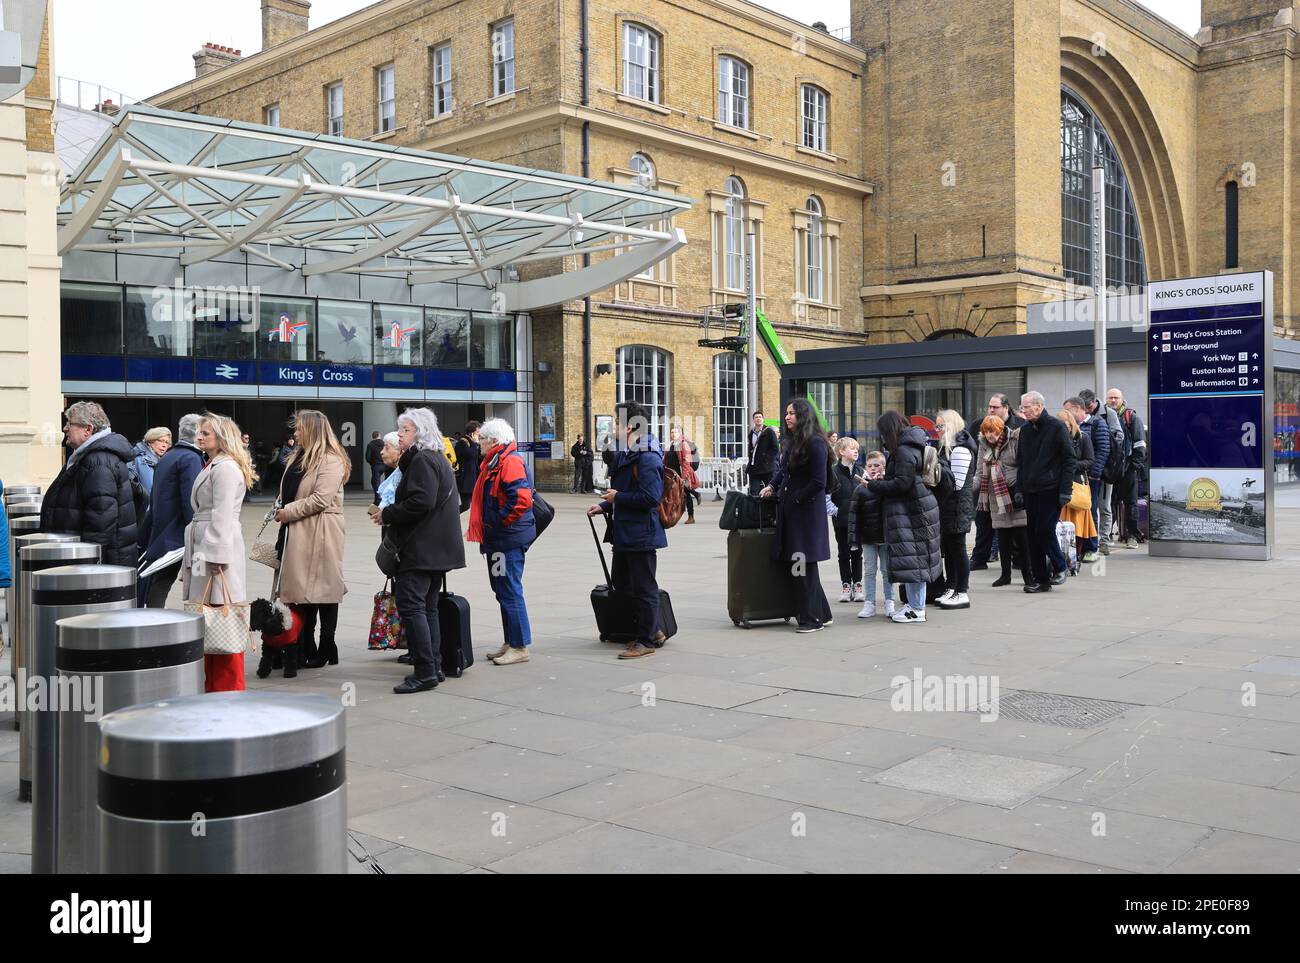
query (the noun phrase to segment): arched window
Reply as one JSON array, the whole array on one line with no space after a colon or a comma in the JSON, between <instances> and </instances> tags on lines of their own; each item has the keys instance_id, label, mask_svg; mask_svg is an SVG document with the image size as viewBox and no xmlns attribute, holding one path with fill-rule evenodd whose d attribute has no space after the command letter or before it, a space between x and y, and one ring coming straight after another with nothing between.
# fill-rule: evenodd
<instances>
[{"instance_id":1,"label":"arched window","mask_svg":"<svg viewBox=\"0 0 1300 963\"><path fill-rule=\"evenodd\" d=\"M659 349L642 345L630 345L619 348L617 355L617 398L619 402L628 401L638 402L649 412L653 432L661 442L666 442L669 413L669 367L667 354Z\"/></svg>"},{"instance_id":2,"label":"arched window","mask_svg":"<svg viewBox=\"0 0 1300 963\"><path fill-rule=\"evenodd\" d=\"M726 203L724 222L724 282L727 289L737 291L744 289L744 213L745 187L737 177L728 177L724 185L724 189L728 196Z\"/></svg>"},{"instance_id":3,"label":"arched window","mask_svg":"<svg viewBox=\"0 0 1300 963\"><path fill-rule=\"evenodd\" d=\"M1095 284L1092 248L1094 233L1092 213L1092 167L1101 166L1105 172L1106 251L1105 280L1107 288L1119 287L1140 288L1146 284L1146 270L1139 226L1132 197L1123 169L1110 138L1094 114L1076 94L1063 88L1061 98L1062 231L1062 265L1065 276L1077 284L1091 286Z\"/></svg>"},{"instance_id":4,"label":"arched window","mask_svg":"<svg viewBox=\"0 0 1300 963\"><path fill-rule=\"evenodd\" d=\"M713 356L714 419L714 457L734 459L745 456L745 433L747 421L745 407L746 373L744 356L736 353L726 353Z\"/></svg>"},{"instance_id":5,"label":"arched window","mask_svg":"<svg viewBox=\"0 0 1300 963\"><path fill-rule=\"evenodd\" d=\"M642 25L628 22L623 24L623 77L622 92L626 96L655 103L660 103L660 40L658 35Z\"/></svg>"},{"instance_id":6,"label":"arched window","mask_svg":"<svg viewBox=\"0 0 1300 963\"><path fill-rule=\"evenodd\" d=\"M824 231L822 203L814 196L810 196L807 201L807 209L809 213L808 226L806 237L807 294L809 301L824 301L823 264Z\"/></svg>"},{"instance_id":7,"label":"arched window","mask_svg":"<svg viewBox=\"0 0 1300 963\"><path fill-rule=\"evenodd\" d=\"M723 56L719 58L718 91L718 122L729 126L744 129L749 129L749 66L735 57Z\"/></svg>"},{"instance_id":8,"label":"arched window","mask_svg":"<svg viewBox=\"0 0 1300 963\"><path fill-rule=\"evenodd\" d=\"M828 151L827 122L827 113L828 97L825 91L810 84L803 84L801 88L801 133L803 147L824 152Z\"/></svg>"},{"instance_id":9,"label":"arched window","mask_svg":"<svg viewBox=\"0 0 1300 963\"><path fill-rule=\"evenodd\" d=\"M657 182L657 177L653 163L645 154L638 152L633 154L629 162L629 167L635 176L636 185L650 189L655 189Z\"/></svg>"}]
</instances>

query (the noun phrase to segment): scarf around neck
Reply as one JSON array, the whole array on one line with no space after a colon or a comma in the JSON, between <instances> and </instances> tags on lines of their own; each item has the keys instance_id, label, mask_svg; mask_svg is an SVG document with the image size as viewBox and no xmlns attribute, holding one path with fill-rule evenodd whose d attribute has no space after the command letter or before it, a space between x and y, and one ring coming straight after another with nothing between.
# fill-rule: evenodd
<instances>
[{"instance_id":1,"label":"scarf around neck","mask_svg":"<svg viewBox=\"0 0 1300 963\"><path fill-rule=\"evenodd\" d=\"M1003 467L999 460L999 455L1009 441L1009 432L1005 432L1001 441L996 447L988 446L981 460L981 485L978 503L978 507L993 514L1005 515L1014 513L1014 502L1007 484Z\"/></svg>"}]
</instances>

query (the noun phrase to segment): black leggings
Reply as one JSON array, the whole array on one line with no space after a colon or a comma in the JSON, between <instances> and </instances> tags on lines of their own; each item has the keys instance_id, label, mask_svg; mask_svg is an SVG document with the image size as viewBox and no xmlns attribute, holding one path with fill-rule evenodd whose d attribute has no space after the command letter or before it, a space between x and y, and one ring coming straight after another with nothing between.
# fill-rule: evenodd
<instances>
[{"instance_id":1,"label":"black leggings","mask_svg":"<svg viewBox=\"0 0 1300 963\"><path fill-rule=\"evenodd\" d=\"M339 603L322 603L318 604L298 604L293 607L302 616L303 624L300 638L304 660L316 657L317 645L315 639L315 632L318 615L320 624L320 646L325 647L334 645L339 611Z\"/></svg>"},{"instance_id":2,"label":"black leggings","mask_svg":"<svg viewBox=\"0 0 1300 963\"><path fill-rule=\"evenodd\" d=\"M851 549L849 545L847 529L841 529L837 527L834 529L837 546L837 556L840 578L842 584L846 583L853 587L862 581L863 559L861 548Z\"/></svg>"},{"instance_id":3,"label":"black leggings","mask_svg":"<svg viewBox=\"0 0 1300 963\"><path fill-rule=\"evenodd\" d=\"M966 593L969 588L970 560L966 550L966 533L946 533L941 536L941 551L946 573L946 587L957 593Z\"/></svg>"}]
</instances>

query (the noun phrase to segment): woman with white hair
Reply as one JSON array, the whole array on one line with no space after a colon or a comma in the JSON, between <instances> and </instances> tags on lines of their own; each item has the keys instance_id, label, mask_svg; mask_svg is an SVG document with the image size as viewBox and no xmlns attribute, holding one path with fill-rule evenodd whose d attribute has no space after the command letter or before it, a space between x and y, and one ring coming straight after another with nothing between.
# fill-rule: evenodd
<instances>
[{"instance_id":1,"label":"woman with white hair","mask_svg":"<svg viewBox=\"0 0 1300 963\"><path fill-rule=\"evenodd\" d=\"M531 632L522 585L525 552L537 536L533 510L533 486L525 463L518 453L513 429L504 419L492 418L479 427L480 444L486 452L473 490L466 541L477 542L487 563L490 583L501 609L504 644L488 657L496 666L528 662Z\"/></svg>"},{"instance_id":2,"label":"woman with white hair","mask_svg":"<svg viewBox=\"0 0 1300 963\"><path fill-rule=\"evenodd\" d=\"M402 474L392 503L373 516L375 523L389 527L389 536L399 555L395 594L399 617L405 629L413 672L393 689L398 695L433 690L444 678L441 668L441 646L437 605L439 592L447 571L465 567L464 543L461 537L459 503L455 476L448 459L442 456L443 442L435 414L427 407L405 410L398 418L398 437L401 456L397 465Z\"/></svg>"}]
</instances>

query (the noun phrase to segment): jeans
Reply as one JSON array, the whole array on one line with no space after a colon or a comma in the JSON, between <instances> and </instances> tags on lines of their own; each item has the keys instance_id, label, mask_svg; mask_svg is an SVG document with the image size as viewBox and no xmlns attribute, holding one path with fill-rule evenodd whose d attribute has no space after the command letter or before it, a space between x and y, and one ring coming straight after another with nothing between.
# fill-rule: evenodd
<instances>
[{"instance_id":1,"label":"jeans","mask_svg":"<svg viewBox=\"0 0 1300 963\"><path fill-rule=\"evenodd\" d=\"M926 589L927 583L923 582L918 582L914 583L903 583L907 603L911 608L919 613L924 613L926 600Z\"/></svg>"},{"instance_id":2,"label":"jeans","mask_svg":"<svg viewBox=\"0 0 1300 963\"><path fill-rule=\"evenodd\" d=\"M1090 477L1089 482L1092 504L1091 510L1094 523L1100 535L1084 539L1084 548L1086 553L1094 553L1098 552L1101 529L1100 520L1100 507L1101 491L1103 484L1100 479Z\"/></svg>"},{"instance_id":3,"label":"jeans","mask_svg":"<svg viewBox=\"0 0 1300 963\"><path fill-rule=\"evenodd\" d=\"M445 573L426 570L403 571L393 587L400 620L406 633L408 651L412 658L413 678L422 681L436 679L441 670L441 645L438 612L438 596Z\"/></svg>"},{"instance_id":4,"label":"jeans","mask_svg":"<svg viewBox=\"0 0 1300 963\"><path fill-rule=\"evenodd\" d=\"M1036 492L1026 492L1024 496L1027 516L1029 563L1027 567L1031 572L1034 581L1040 584L1049 584L1053 571L1065 570L1067 565L1056 538L1056 524L1059 520L1060 507L1059 492L1055 489Z\"/></svg>"},{"instance_id":5,"label":"jeans","mask_svg":"<svg viewBox=\"0 0 1300 963\"><path fill-rule=\"evenodd\" d=\"M866 600L874 605L876 598L876 577L878 568L883 586L883 597L885 601L891 598L891 589L888 548L885 543L871 545L864 545L861 549L865 594Z\"/></svg>"},{"instance_id":6,"label":"jeans","mask_svg":"<svg viewBox=\"0 0 1300 963\"><path fill-rule=\"evenodd\" d=\"M800 595L798 622L800 626L820 626L832 620L832 612L821 585L816 562L804 562L804 573L796 578Z\"/></svg>"},{"instance_id":7,"label":"jeans","mask_svg":"<svg viewBox=\"0 0 1300 963\"><path fill-rule=\"evenodd\" d=\"M749 494L756 495L769 483L772 477L772 473L760 474L755 474L751 473L749 476Z\"/></svg>"},{"instance_id":8,"label":"jeans","mask_svg":"<svg viewBox=\"0 0 1300 963\"><path fill-rule=\"evenodd\" d=\"M838 553L837 559L841 583L853 586L863 580L863 559L862 548L851 548L848 541L847 528L843 529L836 527L834 530Z\"/></svg>"},{"instance_id":9,"label":"jeans","mask_svg":"<svg viewBox=\"0 0 1300 963\"><path fill-rule=\"evenodd\" d=\"M655 550L641 551L626 551L614 550L612 554L611 581L616 592L623 594L631 601L635 617L636 642L650 644L654 642L659 629L659 589L656 582L657 556Z\"/></svg>"},{"instance_id":10,"label":"jeans","mask_svg":"<svg viewBox=\"0 0 1300 963\"><path fill-rule=\"evenodd\" d=\"M504 641L514 648L527 647L531 642L531 630L524 597L522 582L526 550L520 547L497 552L490 552L484 556L488 566L490 584L500 607Z\"/></svg>"},{"instance_id":11,"label":"jeans","mask_svg":"<svg viewBox=\"0 0 1300 963\"><path fill-rule=\"evenodd\" d=\"M956 593L966 593L969 588L970 562L966 549L966 533L955 533L941 535L941 551L944 563L946 576L946 587Z\"/></svg>"}]
</instances>

